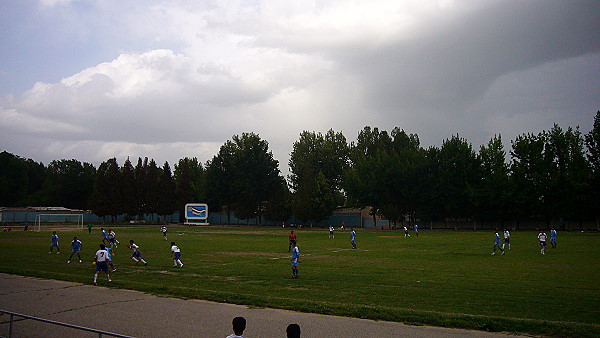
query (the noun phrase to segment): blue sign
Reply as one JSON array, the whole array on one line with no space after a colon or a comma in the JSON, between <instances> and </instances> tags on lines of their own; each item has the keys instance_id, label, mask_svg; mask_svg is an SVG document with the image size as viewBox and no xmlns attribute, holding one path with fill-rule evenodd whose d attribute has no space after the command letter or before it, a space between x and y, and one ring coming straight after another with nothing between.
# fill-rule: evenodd
<instances>
[{"instance_id":1,"label":"blue sign","mask_svg":"<svg viewBox=\"0 0 600 338\"><path fill-rule=\"evenodd\" d=\"M185 216L187 220L204 220L208 219L208 208L207 204L199 203L188 203L185 207Z\"/></svg>"}]
</instances>

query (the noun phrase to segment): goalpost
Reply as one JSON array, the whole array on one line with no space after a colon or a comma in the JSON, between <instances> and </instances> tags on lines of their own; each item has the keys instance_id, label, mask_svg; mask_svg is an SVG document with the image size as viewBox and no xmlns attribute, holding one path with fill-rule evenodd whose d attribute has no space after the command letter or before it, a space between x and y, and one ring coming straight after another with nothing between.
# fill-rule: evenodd
<instances>
[{"instance_id":1,"label":"goalpost","mask_svg":"<svg viewBox=\"0 0 600 338\"><path fill-rule=\"evenodd\" d=\"M55 224L60 223L64 226L68 226L72 227L72 225L68 225L65 223L76 223L75 228L78 229L83 229L84 219L84 214L82 213L61 214L51 213L44 214L37 214L35 220L35 231L41 231L41 222L53 223Z\"/></svg>"}]
</instances>

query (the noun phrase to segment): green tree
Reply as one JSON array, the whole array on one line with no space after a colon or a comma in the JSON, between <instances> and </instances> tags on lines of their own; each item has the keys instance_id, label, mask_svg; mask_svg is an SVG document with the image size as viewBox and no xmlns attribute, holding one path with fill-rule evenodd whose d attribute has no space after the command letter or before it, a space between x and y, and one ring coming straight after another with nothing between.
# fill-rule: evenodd
<instances>
[{"instance_id":1,"label":"green tree","mask_svg":"<svg viewBox=\"0 0 600 338\"><path fill-rule=\"evenodd\" d=\"M304 131L300 135L299 140L294 143L289 162L291 173L290 178L291 186L294 195L292 204L293 214L305 221L311 220L318 222L331 215L337 206L342 204L344 199L341 190L342 175L348 166L349 151L345 138L342 133L335 133L332 129L325 134Z\"/></svg>"},{"instance_id":2,"label":"green tree","mask_svg":"<svg viewBox=\"0 0 600 338\"><path fill-rule=\"evenodd\" d=\"M163 166L159 172L158 183L158 187L157 192L160 197L157 210L158 215L166 218L167 215L170 215L177 211L176 188L175 181L171 170L168 162L165 162ZM180 209L182 211L184 210Z\"/></svg>"},{"instance_id":3,"label":"green tree","mask_svg":"<svg viewBox=\"0 0 600 338\"><path fill-rule=\"evenodd\" d=\"M89 209L91 205L91 199L93 192L96 170L92 164L88 163L82 163L76 160L63 160L52 161L49 165L47 171L47 177L43 187L46 204L52 206L61 206L69 208L85 209Z\"/></svg>"},{"instance_id":4,"label":"green tree","mask_svg":"<svg viewBox=\"0 0 600 338\"><path fill-rule=\"evenodd\" d=\"M147 156L143 162L141 157L138 157L137 163L133 170L134 178L134 188L135 194L133 200L134 207L136 211L136 215L142 220L144 214L148 211L148 196L149 190L147 186L146 174L148 165L148 160Z\"/></svg>"},{"instance_id":5,"label":"green tree","mask_svg":"<svg viewBox=\"0 0 600 338\"><path fill-rule=\"evenodd\" d=\"M183 211L187 203L191 203L203 201L206 195L205 191L205 170L201 163L195 158L186 158L179 159L179 163L175 165L174 179L175 183L176 209L181 211L183 217ZM206 185L206 189L215 183L212 181L210 185Z\"/></svg>"},{"instance_id":6,"label":"green tree","mask_svg":"<svg viewBox=\"0 0 600 338\"><path fill-rule=\"evenodd\" d=\"M19 206L19 202L24 200L28 195L29 178L27 174L27 165L25 161L19 157L5 151L0 154L0 205L5 206Z\"/></svg>"},{"instance_id":7,"label":"green tree","mask_svg":"<svg viewBox=\"0 0 600 338\"><path fill-rule=\"evenodd\" d=\"M456 135L451 138L444 141L438 154L438 173L439 193L438 197L443 204L441 205L445 217L472 217L474 213L474 203L475 193L481 181L481 175L479 161L471 145L467 140Z\"/></svg>"},{"instance_id":8,"label":"green tree","mask_svg":"<svg viewBox=\"0 0 600 338\"><path fill-rule=\"evenodd\" d=\"M393 184L387 186L386 200L394 202L397 213L393 221L404 220L404 216L408 216L412 223L420 211L420 207L423 202L423 191L425 184L423 172L425 165L425 161L424 152L420 146L419 137L415 134L408 134L403 130L395 127L391 134L393 139L390 163L386 166L390 180Z\"/></svg>"},{"instance_id":9,"label":"green tree","mask_svg":"<svg viewBox=\"0 0 600 338\"><path fill-rule=\"evenodd\" d=\"M346 192L348 204L357 207L364 207L368 206L372 207L371 214L374 216L379 213L385 201L383 194L383 178L381 174L387 169L383 163L383 158L392 148L392 139L386 131L379 131L378 127L373 128L366 126L359 132L356 142L352 142L349 148L350 165L344 175L344 182L343 187Z\"/></svg>"},{"instance_id":10,"label":"green tree","mask_svg":"<svg viewBox=\"0 0 600 338\"><path fill-rule=\"evenodd\" d=\"M234 164L236 169L232 178L234 188L238 194L235 195L236 203L236 216L240 218L251 218L257 216L260 222L262 210L266 202L272 199L276 190L280 188L282 181L278 165L278 161L274 159L272 153L268 148L268 142L263 140L257 135L253 133L243 133L242 136L233 136L234 150Z\"/></svg>"},{"instance_id":11,"label":"green tree","mask_svg":"<svg viewBox=\"0 0 600 338\"><path fill-rule=\"evenodd\" d=\"M37 163L30 159L25 160L27 169L28 182L27 187L27 195L24 200L20 201L19 204L24 206L31 205L40 205L42 202L42 188L44 183L46 179L46 174L47 168L41 163Z\"/></svg>"},{"instance_id":12,"label":"green tree","mask_svg":"<svg viewBox=\"0 0 600 338\"><path fill-rule=\"evenodd\" d=\"M268 143L260 138L256 133L244 133L240 136L235 135L221 147L220 151L207 165L207 177L212 183L219 182L216 186L209 189L211 200L215 202L220 206L227 206L228 210L234 210L236 217L243 219L256 218L260 221L261 215L267 204L281 188L283 181L278 168L278 162L273 157L272 153L268 148Z\"/></svg>"},{"instance_id":13,"label":"green tree","mask_svg":"<svg viewBox=\"0 0 600 338\"><path fill-rule=\"evenodd\" d=\"M210 209L217 210L226 211L228 216L228 224L231 224L231 212L235 207L234 200L235 189L231 178L234 174L234 161L233 159L235 150L232 142L227 141L220 149L217 155L206 163L207 201Z\"/></svg>"},{"instance_id":14,"label":"green tree","mask_svg":"<svg viewBox=\"0 0 600 338\"><path fill-rule=\"evenodd\" d=\"M510 199L512 195L512 188L509 177L509 169L502 139L500 135L496 135L485 145L481 145L478 157L481 164L482 176L481 185L476 194L476 204L477 210L476 214L480 219L504 222L506 217L509 213Z\"/></svg>"},{"instance_id":15,"label":"green tree","mask_svg":"<svg viewBox=\"0 0 600 338\"><path fill-rule=\"evenodd\" d=\"M440 160L440 148L432 146L424 150L424 163L421 173L424 184L421 196L421 207L420 205L421 218L433 220L443 220L446 215L445 211L444 202L442 199L442 186Z\"/></svg>"},{"instance_id":16,"label":"green tree","mask_svg":"<svg viewBox=\"0 0 600 338\"><path fill-rule=\"evenodd\" d=\"M135 170L129 158L128 157L120 170L120 176L121 180L119 185L121 189L121 200L124 213L131 217L139 214L139 208L137 204L137 192L135 174Z\"/></svg>"},{"instance_id":17,"label":"green tree","mask_svg":"<svg viewBox=\"0 0 600 338\"><path fill-rule=\"evenodd\" d=\"M547 133L545 155L549 166L548 170L550 174L549 188L546 201L549 205L549 216L560 221L567 219L580 220L586 216L586 205L588 200L590 169L585 157L584 138L579 130L569 127L566 131L556 125Z\"/></svg>"},{"instance_id":18,"label":"green tree","mask_svg":"<svg viewBox=\"0 0 600 338\"><path fill-rule=\"evenodd\" d=\"M101 217L111 216L111 222L115 221L117 216L123 213L124 211L122 203L123 196L121 190L121 173L116 158L112 158L100 164L97 171L96 179L94 185L94 190L92 208L95 214Z\"/></svg>"},{"instance_id":19,"label":"green tree","mask_svg":"<svg viewBox=\"0 0 600 338\"><path fill-rule=\"evenodd\" d=\"M292 208L292 195L283 176L279 176L279 181L270 199L266 201L265 206L265 210L264 215L268 220L275 221L279 223L283 222L287 220L293 215Z\"/></svg>"},{"instance_id":20,"label":"green tree","mask_svg":"<svg viewBox=\"0 0 600 338\"><path fill-rule=\"evenodd\" d=\"M588 195L589 198L586 204L592 215L595 216L598 229L600 229L600 109L595 116L592 130L587 134L585 136L585 143L587 147L587 156L591 169L590 191Z\"/></svg>"},{"instance_id":21,"label":"green tree","mask_svg":"<svg viewBox=\"0 0 600 338\"><path fill-rule=\"evenodd\" d=\"M301 180L298 185L298 190L295 191L292 209L295 216L304 222L311 221L319 222L330 216L336 207L336 191L333 190L332 185L321 171L317 171L314 175L309 174L310 168L305 168L306 172L298 176Z\"/></svg>"},{"instance_id":22,"label":"green tree","mask_svg":"<svg viewBox=\"0 0 600 338\"><path fill-rule=\"evenodd\" d=\"M163 196L160 190L159 181L160 174L161 169L157 165L153 158L148 162L146 158L144 167L145 171L144 181L143 181L145 193L144 196L144 205L143 212L151 214L153 219L154 215L158 213Z\"/></svg>"},{"instance_id":23,"label":"green tree","mask_svg":"<svg viewBox=\"0 0 600 338\"><path fill-rule=\"evenodd\" d=\"M535 135L530 133L520 135L512 142L510 173L511 182L514 186L513 201L513 212L516 217L520 219L527 218L544 218L546 214L546 197L548 193L550 176L549 169L545 156L546 134L542 133Z\"/></svg>"}]
</instances>

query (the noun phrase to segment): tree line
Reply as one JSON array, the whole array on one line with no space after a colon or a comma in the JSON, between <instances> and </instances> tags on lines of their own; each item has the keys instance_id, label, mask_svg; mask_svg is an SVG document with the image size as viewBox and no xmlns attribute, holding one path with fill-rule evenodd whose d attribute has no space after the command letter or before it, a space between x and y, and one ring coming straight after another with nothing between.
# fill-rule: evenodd
<instances>
[{"instance_id":1,"label":"tree line","mask_svg":"<svg viewBox=\"0 0 600 338\"><path fill-rule=\"evenodd\" d=\"M421 147L417 134L409 134L398 127L388 131L366 126L359 132L356 141L349 143L341 132L330 130L325 133L303 131L294 145L289 159L290 175L284 178L266 140L251 132L236 135L222 145L218 153L203 164L195 158L181 158L172 171L168 161L159 167L153 159L138 158L136 166L128 158L121 166L114 157L102 163L98 167L72 159L52 161L48 166L5 152L0 153L0 206L61 206L92 211L99 216L113 220L122 213L132 217L145 214L170 215L190 202L207 202L211 210L220 210L241 219L264 219L281 222L294 218L306 222L319 222L327 218L338 206L371 207L372 215L379 215L391 221L463 219L478 221L505 222L523 220L533 220L546 222L598 220L600 208L600 110L595 115L592 131L584 135L576 127L564 129L557 125L547 131L519 135L513 140L507 156L501 136L497 135L476 151L467 140L457 135L443 141L441 147Z\"/></svg>"}]
</instances>

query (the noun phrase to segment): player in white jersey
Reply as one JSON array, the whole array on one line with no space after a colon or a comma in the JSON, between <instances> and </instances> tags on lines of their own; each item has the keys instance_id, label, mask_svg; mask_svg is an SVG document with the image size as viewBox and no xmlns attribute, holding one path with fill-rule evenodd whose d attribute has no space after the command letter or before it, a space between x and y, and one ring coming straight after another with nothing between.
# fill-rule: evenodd
<instances>
[{"instance_id":1,"label":"player in white jersey","mask_svg":"<svg viewBox=\"0 0 600 338\"><path fill-rule=\"evenodd\" d=\"M504 238L502 246L503 249L505 249L505 245L509 244L508 245L508 247L509 251L511 249L510 240L510 233L506 228L504 231Z\"/></svg>"},{"instance_id":2,"label":"player in white jersey","mask_svg":"<svg viewBox=\"0 0 600 338\"><path fill-rule=\"evenodd\" d=\"M538 238L541 249L541 254L544 255L545 255L546 241L547 236L545 232L541 231L540 232L538 235Z\"/></svg>"},{"instance_id":3,"label":"player in white jersey","mask_svg":"<svg viewBox=\"0 0 600 338\"><path fill-rule=\"evenodd\" d=\"M132 254L130 258L136 262L137 263L141 261L143 264L147 266L147 263L142 257L141 251L139 250L139 246L135 244L133 240L130 240L130 243L129 248L132 250Z\"/></svg>"},{"instance_id":4,"label":"player in white jersey","mask_svg":"<svg viewBox=\"0 0 600 338\"><path fill-rule=\"evenodd\" d=\"M409 231L407 227L405 226L403 227L404 233L404 237L411 237L409 233Z\"/></svg>"},{"instance_id":5,"label":"player in white jersey","mask_svg":"<svg viewBox=\"0 0 600 338\"><path fill-rule=\"evenodd\" d=\"M183 267L183 264L180 259L181 255L181 251L179 247L174 243L176 242L171 242L171 251L173 254L173 259L174 263L173 267L177 267L177 263L178 264L181 266L179 267Z\"/></svg>"},{"instance_id":6,"label":"player in white jersey","mask_svg":"<svg viewBox=\"0 0 600 338\"><path fill-rule=\"evenodd\" d=\"M335 238L334 231L334 227L330 225L329 228L329 234L328 238L333 238L333 239Z\"/></svg>"},{"instance_id":7,"label":"player in white jersey","mask_svg":"<svg viewBox=\"0 0 600 338\"><path fill-rule=\"evenodd\" d=\"M111 282L110 276L108 270L108 258L109 254L104 244L99 244L100 249L95 253L94 264L96 267L96 271L94 277L94 285L97 285L97 279L99 271L104 271L107 279L107 282Z\"/></svg>"},{"instance_id":8,"label":"player in white jersey","mask_svg":"<svg viewBox=\"0 0 600 338\"><path fill-rule=\"evenodd\" d=\"M160 231L162 232L164 240L166 241L167 239L167 228L168 227L164 226L162 227L161 227Z\"/></svg>"},{"instance_id":9,"label":"player in white jersey","mask_svg":"<svg viewBox=\"0 0 600 338\"><path fill-rule=\"evenodd\" d=\"M110 244L111 248L116 248L119 243L120 245L120 243L116 238L116 234L113 230L109 229L108 232L108 240Z\"/></svg>"}]
</instances>

